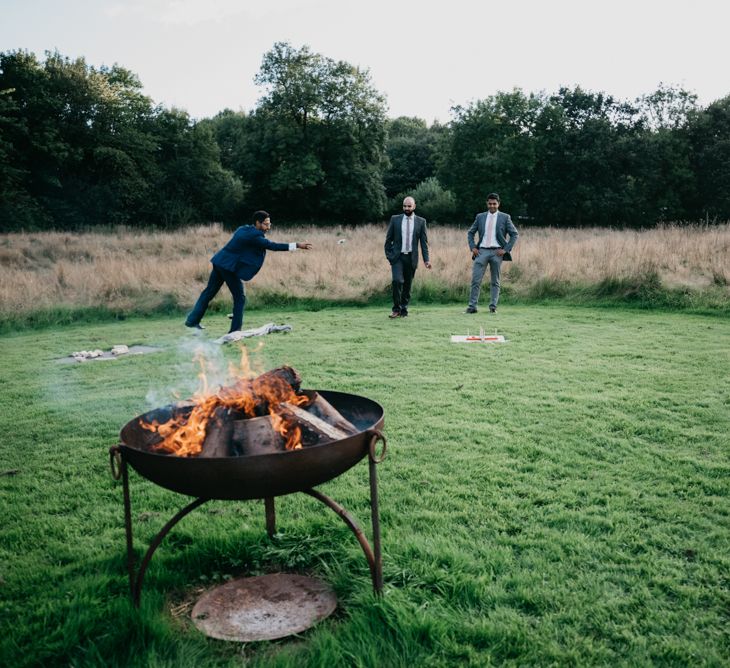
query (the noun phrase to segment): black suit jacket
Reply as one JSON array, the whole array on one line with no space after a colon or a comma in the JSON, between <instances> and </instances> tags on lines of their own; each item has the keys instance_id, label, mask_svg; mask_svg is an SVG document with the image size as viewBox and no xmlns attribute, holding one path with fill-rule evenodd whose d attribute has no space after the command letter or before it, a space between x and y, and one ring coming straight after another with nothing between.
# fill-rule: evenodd
<instances>
[{"instance_id":1,"label":"black suit jacket","mask_svg":"<svg viewBox=\"0 0 730 668\"><path fill-rule=\"evenodd\" d=\"M399 214L391 217L387 230L384 248L386 258L392 264L400 258L402 245L402 226L403 214ZM414 271L418 263L420 246L424 262L430 261L426 219L414 214L413 237L411 246L412 254L412 263Z\"/></svg>"}]
</instances>

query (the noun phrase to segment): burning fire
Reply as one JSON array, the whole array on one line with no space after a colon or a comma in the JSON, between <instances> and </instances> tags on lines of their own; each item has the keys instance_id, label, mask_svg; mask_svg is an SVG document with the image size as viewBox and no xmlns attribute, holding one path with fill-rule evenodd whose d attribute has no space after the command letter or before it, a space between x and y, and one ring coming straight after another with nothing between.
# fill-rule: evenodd
<instances>
[{"instance_id":1,"label":"burning fire","mask_svg":"<svg viewBox=\"0 0 730 668\"><path fill-rule=\"evenodd\" d=\"M176 416L164 423L139 421L142 427L159 435L163 439L151 447L171 454L188 457L198 455L202 450L209 426L227 411L238 413L242 419L270 414L273 428L286 440L285 448L289 450L302 448L301 430L280 404L284 402L298 406L308 403L309 397L297 393L301 379L295 370L290 367L285 367L253 377L247 363L244 350L239 375L231 385L221 386L215 391L209 390L204 358L198 357L201 367L199 375L200 388L193 397L193 407L188 416Z\"/></svg>"}]
</instances>

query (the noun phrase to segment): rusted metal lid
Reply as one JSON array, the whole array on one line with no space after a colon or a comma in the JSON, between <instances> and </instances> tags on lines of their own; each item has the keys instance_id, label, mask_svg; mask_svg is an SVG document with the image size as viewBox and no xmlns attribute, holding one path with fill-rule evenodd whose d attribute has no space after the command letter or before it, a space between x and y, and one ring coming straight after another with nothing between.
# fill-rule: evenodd
<instances>
[{"instance_id":1,"label":"rusted metal lid","mask_svg":"<svg viewBox=\"0 0 730 668\"><path fill-rule=\"evenodd\" d=\"M337 603L336 595L325 582L305 576L280 573L236 579L207 592L199 599L192 611L192 619L197 628L208 636L219 639L242 642L275 639L302 632L328 616L335 610Z\"/></svg>"}]
</instances>

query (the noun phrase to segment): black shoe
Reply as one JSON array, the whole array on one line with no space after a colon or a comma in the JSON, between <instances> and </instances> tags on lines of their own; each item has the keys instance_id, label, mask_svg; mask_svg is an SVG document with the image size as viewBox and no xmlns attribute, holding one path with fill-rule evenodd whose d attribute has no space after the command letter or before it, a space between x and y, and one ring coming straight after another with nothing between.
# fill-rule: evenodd
<instances>
[{"instance_id":1,"label":"black shoe","mask_svg":"<svg viewBox=\"0 0 730 668\"><path fill-rule=\"evenodd\" d=\"M470 314L472 314L477 313L477 309L478 308L469 306L465 311L465 313Z\"/></svg>"},{"instance_id":2,"label":"black shoe","mask_svg":"<svg viewBox=\"0 0 730 668\"><path fill-rule=\"evenodd\" d=\"M408 312L406 309L402 309L400 313L400 317L408 317Z\"/></svg>"},{"instance_id":3,"label":"black shoe","mask_svg":"<svg viewBox=\"0 0 730 668\"><path fill-rule=\"evenodd\" d=\"M492 313L496 313L496 306L494 305L490 305L489 308L489 312Z\"/></svg>"},{"instance_id":4,"label":"black shoe","mask_svg":"<svg viewBox=\"0 0 730 668\"><path fill-rule=\"evenodd\" d=\"M185 326L190 329L204 330L205 328L204 326L198 323L193 325L189 324L186 321Z\"/></svg>"},{"instance_id":5,"label":"black shoe","mask_svg":"<svg viewBox=\"0 0 730 668\"><path fill-rule=\"evenodd\" d=\"M392 319L400 317L401 314L400 311L394 309L389 316L390 319Z\"/></svg>"}]
</instances>

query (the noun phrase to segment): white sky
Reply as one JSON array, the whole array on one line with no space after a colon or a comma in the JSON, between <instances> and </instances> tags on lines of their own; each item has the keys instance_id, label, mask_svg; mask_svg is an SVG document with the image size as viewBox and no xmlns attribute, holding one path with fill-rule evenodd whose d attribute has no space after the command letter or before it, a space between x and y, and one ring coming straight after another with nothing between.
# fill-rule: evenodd
<instances>
[{"instance_id":1,"label":"white sky","mask_svg":"<svg viewBox=\"0 0 730 668\"><path fill-rule=\"evenodd\" d=\"M195 118L211 117L225 108L250 111L263 92L252 83L263 56L276 41L288 41L295 47L308 46L317 53L369 69L373 85L387 97L390 117L405 115L448 122L451 106L484 98L498 90L555 91L562 85L577 85L630 100L655 91L660 82L681 86L697 94L702 105L730 95L730 4L724 0L617 0L597 2L590 0L450 0L438 3L421 0L308 0L0 0L0 52L22 48L43 58L44 51L57 49L64 57L84 57L91 66L120 64L140 76L146 94L159 104L185 109Z\"/></svg>"}]
</instances>

